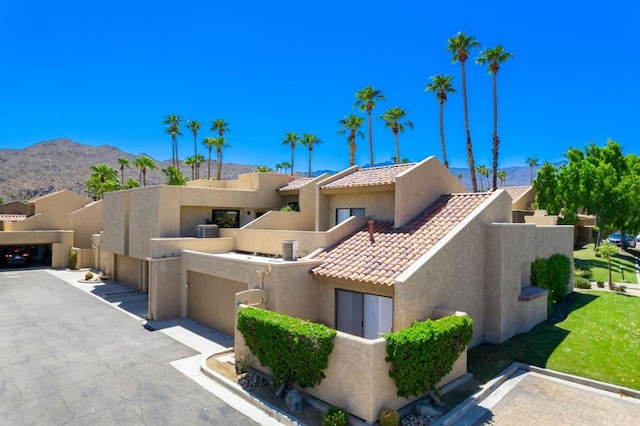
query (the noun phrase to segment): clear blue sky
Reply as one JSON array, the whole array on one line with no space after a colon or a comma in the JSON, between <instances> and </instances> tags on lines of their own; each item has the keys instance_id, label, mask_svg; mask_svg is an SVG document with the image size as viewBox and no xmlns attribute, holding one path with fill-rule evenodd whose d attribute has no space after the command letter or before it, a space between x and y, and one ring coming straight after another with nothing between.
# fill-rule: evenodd
<instances>
[{"instance_id":1,"label":"clear blue sky","mask_svg":"<svg viewBox=\"0 0 640 426\"><path fill-rule=\"evenodd\" d=\"M0 0L0 123L0 148L20 148L48 139L68 137L77 142L92 145L110 144L134 154L146 153L159 160L171 158L171 137L164 133L163 118L172 112L204 123L198 139L209 135L210 120L223 117L230 125L229 148L224 151L224 162L273 165L290 159L290 150L281 143L287 131L317 133L324 143L314 149L313 169L340 169L349 165L346 137L336 135L339 119L352 112L355 91L372 84L388 97L372 111L376 117L395 105L407 110L416 128L400 135L401 155L415 162L433 154L441 158L438 122L438 105L433 95L424 92L425 85L435 73L452 74L458 93L451 95L445 107L445 129L450 165L467 167L459 65L453 64L445 42L459 30L473 36L486 48L501 44L516 57L503 65L498 75L500 167L523 166L528 156L556 162L569 147L581 147L592 140L603 145L609 137L619 142L627 152L639 152L640 90L637 34L640 5L636 0L586 1L489 2L363 1L281 2L147 1L40 1ZM492 102L490 77L485 69L468 60L467 71L470 127L476 164L491 165ZM374 121L375 162L387 161L395 154L392 134L379 119ZM193 153L193 138L186 128L179 142L181 159ZM367 139L358 142L357 164L369 162ZM296 151L296 170L306 171L307 151L301 146Z\"/></svg>"}]
</instances>

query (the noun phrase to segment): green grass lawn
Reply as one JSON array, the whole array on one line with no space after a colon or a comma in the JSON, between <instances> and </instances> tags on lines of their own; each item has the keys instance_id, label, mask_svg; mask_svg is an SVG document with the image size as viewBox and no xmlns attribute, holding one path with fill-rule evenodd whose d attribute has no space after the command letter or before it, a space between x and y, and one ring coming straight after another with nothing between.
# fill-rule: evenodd
<instances>
[{"instance_id":1,"label":"green grass lawn","mask_svg":"<svg viewBox=\"0 0 640 426\"><path fill-rule=\"evenodd\" d=\"M556 305L554 318L536 326L529 332L518 335L500 345L482 344L468 351L468 370L483 381L490 380L515 361L521 362L558 371L640 390L640 298L611 292L584 291L570 294L566 301Z\"/></svg>"},{"instance_id":2,"label":"green grass lawn","mask_svg":"<svg viewBox=\"0 0 640 426\"><path fill-rule=\"evenodd\" d=\"M587 270L591 270L592 276L588 279L591 281L602 281L606 283L609 282L607 260L604 258L596 257L593 248L593 244L588 244L574 251L574 261L575 269ZM639 253L634 249L628 248L624 250L620 250L619 254L612 258L612 278L614 282L621 283L628 283L637 284L637 277L635 271L635 257ZM621 268L624 268L624 281L622 277Z\"/></svg>"}]
</instances>

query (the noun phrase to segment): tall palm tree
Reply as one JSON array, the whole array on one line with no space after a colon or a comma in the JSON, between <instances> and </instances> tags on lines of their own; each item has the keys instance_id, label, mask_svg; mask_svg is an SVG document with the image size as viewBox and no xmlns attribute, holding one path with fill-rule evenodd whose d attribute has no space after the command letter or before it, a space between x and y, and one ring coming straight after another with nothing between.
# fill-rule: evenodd
<instances>
[{"instance_id":1,"label":"tall palm tree","mask_svg":"<svg viewBox=\"0 0 640 426\"><path fill-rule=\"evenodd\" d=\"M497 179L498 153L500 141L498 134L498 112L497 89L497 74L500 68L500 65L514 56L513 53L505 52L503 47L499 45L494 48L486 48L480 52L480 56L476 59L476 63L481 65L488 64L488 70L491 75L492 73L493 87L493 100L494 126L492 150L493 159L492 166L493 175L492 182L492 187L494 191L497 187Z\"/></svg>"},{"instance_id":2,"label":"tall palm tree","mask_svg":"<svg viewBox=\"0 0 640 426\"><path fill-rule=\"evenodd\" d=\"M222 119L216 119L212 121L212 125L210 129L212 131L217 131L219 137L223 137L225 133L230 133L229 124Z\"/></svg>"},{"instance_id":3,"label":"tall palm tree","mask_svg":"<svg viewBox=\"0 0 640 426\"><path fill-rule=\"evenodd\" d=\"M216 179L221 181L222 161L222 149L230 146L226 143L226 139L222 136L212 137L212 146L216 148L217 158L217 168Z\"/></svg>"},{"instance_id":4,"label":"tall palm tree","mask_svg":"<svg viewBox=\"0 0 640 426\"><path fill-rule=\"evenodd\" d=\"M113 168L105 164L98 164L91 167L92 174L86 183L87 189L95 195L99 199L101 199L104 193L111 191L118 190L120 185L118 179L118 172Z\"/></svg>"},{"instance_id":5,"label":"tall palm tree","mask_svg":"<svg viewBox=\"0 0 640 426\"><path fill-rule=\"evenodd\" d=\"M172 163L179 171L179 160L178 151L177 136L182 135L180 131L180 124L182 120L180 115L174 113L167 116L163 122L166 126L165 132L171 135L172 141Z\"/></svg>"},{"instance_id":6,"label":"tall palm tree","mask_svg":"<svg viewBox=\"0 0 640 426\"><path fill-rule=\"evenodd\" d=\"M475 169L476 173L480 176L480 181L481 191L484 191L483 184L483 177L487 177L488 180L489 170L485 165L477 165Z\"/></svg>"},{"instance_id":7,"label":"tall palm tree","mask_svg":"<svg viewBox=\"0 0 640 426\"><path fill-rule=\"evenodd\" d=\"M297 142L301 142L297 132L289 132L285 134L285 138L282 143L284 145L289 145L291 149L292 154L291 155L291 176L293 176L294 172L294 153Z\"/></svg>"},{"instance_id":8,"label":"tall palm tree","mask_svg":"<svg viewBox=\"0 0 640 426\"><path fill-rule=\"evenodd\" d=\"M147 156L141 155L135 159L133 163L135 167L140 169L141 178L143 187L146 186L146 174L148 170L157 170L158 168L155 162Z\"/></svg>"},{"instance_id":9,"label":"tall palm tree","mask_svg":"<svg viewBox=\"0 0 640 426\"><path fill-rule=\"evenodd\" d=\"M440 128L441 144L443 155L443 162L446 167L449 167L446 155L446 151L443 121L443 115L444 105L447 99L447 93L455 93L456 91L452 86L453 76L447 75L437 74L429 78L432 80L426 85L425 92L431 92L435 94L440 106L439 121Z\"/></svg>"},{"instance_id":10,"label":"tall palm tree","mask_svg":"<svg viewBox=\"0 0 640 426\"><path fill-rule=\"evenodd\" d=\"M174 166L171 165L166 168L161 170L165 177L165 184L170 185L182 186L186 185L187 179L181 172L177 170Z\"/></svg>"},{"instance_id":11,"label":"tall palm tree","mask_svg":"<svg viewBox=\"0 0 640 426\"><path fill-rule=\"evenodd\" d=\"M287 161L285 161L281 163L282 168L284 172L285 174L289 168L292 168L292 164Z\"/></svg>"},{"instance_id":12,"label":"tall palm tree","mask_svg":"<svg viewBox=\"0 0 640 426\"><path fill-rule=\"evenodd\" d=\"M121 185L125 186L124 185L124 167L130 167L130 163L128 159L124 158L118 158L117 161L120 167L121 181Z\"/></svg>"},{"instance_id":13,"label":"tall palm tree","mask_svg":"<svg viewBox=\"0 0 640 426\"><path fill-rule=\"evenodd\" d=\"M183 164L186 166L190 167L191 171L191 175L192 180L195 179L195 171L196 157L194 156L189 156L183 160ZM164 168L163 171L164 173Z\"/></svg>"},{"instance_id":14,"label":"tall palm tree","mask_svg":"<svg viewBox=\"0 0 640 426\"><path fill-rule=\"evenodd\" d=\"M354 108L358 107L361 112L367 111L369 138L370 160L370 167L374 167L374 160L372 136L372 122L371 111L375 106L377 101L387 100L380 90L375 89L370 85L355 93L356 100L354 104Z\"/></svg>"},{"instance_id":15,"label":"tall palm tree","mask_svg":"<svg viewBox=\"0 0 640 426\"><path fill-rule=\"evenodd\" d=\"M307 147L308 151L308 177L311 177L311 173L312 155L314 145L320 144L322 142L318 136L313 134L307 133L303 133L301 141L300 139L300 144Z\"/></svg>"},{"instance_id":16,"label":"tall palm tree","mask_svg":"<svg viewBox=\"0 0 640 426\"><path fill-rule=\"evenodd\" d=\"M507 171L503 170L497 172L497 176L501 183L501 186L506 186Z\"/></svg>"},{"instance_id":17,"label":"tall palm tree","mask_svg":"<svg viewBox=\"0 0 640 426\"><path fill-rule=\"evenodd\" d=\"M212 149L215 145L215 138L213 137L205 137L202 142L208 149L208 169L207 178L211 180L211 157Z\"/></svg>"},{"instance_id":18,"label":"tall palm tree","mask_svg":"<svg viewBox=\"0 0 640 426\"><path fill-rule=\"evenodd\" d=\"M194 156L195 166L195 179L200 179L200 166L206 161L205 157L201 154L197 154Z\"/></svg>"},{"instance_id":19,"label":"tall palm tree","mask_svg":"<svg viewBox=\"0 0 640 426\"><path fill-rule=\"evenodd\" d=\"M530 185L532 185L533 179L533 167L536 167L540 165L537 158L533 157L529 157L526 161L527 164L530 168Z\"/></svg>"},{"instance_id":20,"label":"tall palm tree","mask_svg":"<svg viewBox=\"0 0 640 426\"><path fill-rule=\"evenodd\" d=\"M464 117L466 134L466 145L472 188L473 192L477 192L477 186L472 145L469 127L468 114L467 94L466 89L466 80L465 63L469 56L470 49L480 47L480 43L471 36L467 36L464 32L460 32L448 40L448 44L447 49L453 53L452 61L455 63L459 61L461 66L461 76L463 100Z\"/></svg>"},{"instance_id":21,"label":"tall palm tree","mask_svg":"<svg viewBox=\"0 0 640 426\"><path fill-rule=\"evenodd\" d=\"M362 131L359 130L364 122L364 118L356 115L357 114L350 114L349 116L345 116L343 119L339 120L339 124L343 127L336 133L339 135L344 135L348 130L349 134L348 138L349 150L349 162L350 166L354 166L355 162L355 155L357 147L355 140L358 135L362 139L364 139L364 135Z\"/></svg>"},{"instance_id":22,"label":"tall palm tree","mask_svg":"<svg viewBox=\"0 0 640 426\"><path fill-rule=\"evenodd\" d=\"M384 114L378 117L385 122L385 127L390 128L394 136L396 152L395 163L398 164L401 162L398 134L404 132L405 125L413 130L413 123L406 118L409 112L398 107L389 108Z\"/></svg>"},{"instance_id":23,"label":"tall palm tree","mask_svg":"<svg viewBox=\"0 0 640 426\"><path fill-rule=\"evenodd\" d=\"M188 121L187 122L186 127L191 130L192 133L194 138L194 156L198 156L197 149L197 135L198 131L201 127L202 123L199 122L195 120L190 120Z\"/></svg>"}]
</instances>

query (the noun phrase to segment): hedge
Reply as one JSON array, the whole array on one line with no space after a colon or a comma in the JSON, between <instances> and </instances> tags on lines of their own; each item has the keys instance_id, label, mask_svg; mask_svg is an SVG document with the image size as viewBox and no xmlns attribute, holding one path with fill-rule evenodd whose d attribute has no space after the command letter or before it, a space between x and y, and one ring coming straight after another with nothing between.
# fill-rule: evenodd
<instances>
[{"instance_id":1,"label":"hedge","mask_svg":"<svg viewBox=\"0 0 640 426\"><path fill-rule=\"evenodd\" d=\"M333 341L337 331L321 324L313 323L274 312L251 307L240 309L238 316L238 329L244 337L246 345L262 365L269 368L276 387L286 384L292 385L296 384L302 388L312 387L320 383L325 376L323 372L328 366L328 358L333 349Z\"/></svg>"},{"instance_id":2,"label":"hedge","mask_svg":"<svg viewBox=\"0 0 640 426\"><path fill-rule=\"evenodd\" d=\"M557 253L546 259L542 258L538 258L532 263L531 270L531 283L549 291L548 302L548 308L550 312L552 303L562 301L566 295L571 272L571 260L565 255Z\"/></svg>"},{"instance_id":3,"label":"hedge","mask_svg":"<svg viewBox=\"0 0 640 426\"><path fill-rule=\"evenodd\" d=\"M392 362L393 366L389 373L396 383L397 395L401 397L420 396L429 391L435 390L435 386L446 374L450 372L455 362L471 341L473 334L471 317L466 316L448 316L438 320L429 320L414 323L411 327L384 336L387 341L387 362Z\"/></svg>"}]
</instances>

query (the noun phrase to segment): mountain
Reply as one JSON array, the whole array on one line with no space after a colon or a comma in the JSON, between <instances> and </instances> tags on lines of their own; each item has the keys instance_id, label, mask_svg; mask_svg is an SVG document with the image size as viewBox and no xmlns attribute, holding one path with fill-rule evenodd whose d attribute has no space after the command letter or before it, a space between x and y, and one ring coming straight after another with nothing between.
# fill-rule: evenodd
<instances>
[{"instance_id":1,"label":"mountain","mask_svg":"<svg viewBox=\"0 0 640 426\"><path fill-rule=\"evenodd\" d=\"M4 197L5 202L26 200L63 189L68 189L89 196L85 184L91 173L90 167L97 164L104 163L120 171L117 161L118 158L127 158L132 164L137 156L108 145L95 146L80 144L66 138L40 142L22 149L0 149L0 197ZM153 158L159 169L148 171L146 177L147 185L159 184L165 182L161 169L171 165L171 160L159 161ZM252 171L255 166L224 163L222 179L232 179L243 173ZM139 171L135 167L125 168L125 181L128 177L139 178ZM181 171L190 177L190 168L181 165ZM206 163L201 166L201 175L206 175L207 167ZM217 162L212 160L212 173L216 170Z\"/></svg>"}]
</instances>

